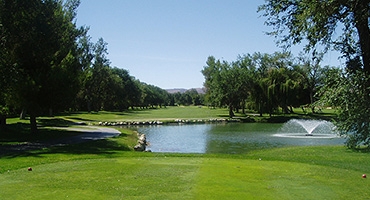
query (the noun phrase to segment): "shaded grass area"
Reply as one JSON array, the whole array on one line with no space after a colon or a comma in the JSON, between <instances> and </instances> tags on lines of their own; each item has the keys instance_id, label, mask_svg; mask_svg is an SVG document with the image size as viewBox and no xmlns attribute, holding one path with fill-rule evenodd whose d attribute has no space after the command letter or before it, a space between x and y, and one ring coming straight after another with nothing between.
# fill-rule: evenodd
<instances>
[{"instance_id":1,"label":"shaded grass area","mask_svg":"<svg viewBox=\"0 0 370 200\"><path fill-rule=\"evenodd\" d=\"M31 134L30 128L30 124L26 122L16 122L18 123L8 124L4 130L3 128L0 132L0 145L11 144L13 144L25 142L34 142L60 138L73 136L76 135L81 134L81 132L61 130L55 129L45 128L41 125L38 129L38 133L36 134ZM56 123L52 122L51 122L47 125L51 127L51 123L54 124ZM54 119L51 119L51 121L54 121ZM58 125L52 125L55 126L60 126Z\"/></svg>"},{"instance_id":2,"label":"shaded grass area","mask_svg":"<svg viewBox=\"0 0 370 200\"><path fill-rule=\"evenodd\" d=\"M132 151L137 141L137 136L135 131L126 129L117 128L121 133L118 137L104 139L98 140L93 140L89 142L58 146L48 148L44 147L37 150L33 149L28 149L16 151L6 151L7 147L19 145L21 139L14 139L18 142L6 142L0 143L0 157L10 158L19 157L38 157L46 155L60 154L71 155L82 155L86 154L107 155L107 156L123 151ZM44 129L49 132L58 136L50 139L58 139L58 137L67 137L76 135L82 133L80 132L70 131L66 130L50 129ZM47 141L51 136L47 137L43 136L41 141ZM36 138L32 135L32 139L31 139L26 142L31 142ZM38 135L44 134L42 130ZM23 134L22 138L27 139Z\"/></svg>"},{"instance_id":3,"label":"shaded grass area","mask_svg":"<svg viewBox=\"0 0 370 200\"><path fill-rule=\"evenodd\" d=\"M115 154L117 154L123 151L132 151L134 146L135 146L137 141L137 137L136 132L131 130L119 129L122 133L117 137L98 140L78 144L68 145L69 146L54 147L46 151L36 152L36 154L44 155L47 154L57 154L78 155L90 154L101 155L105 155L109 157Z\"/></svg>"}]
</instances>

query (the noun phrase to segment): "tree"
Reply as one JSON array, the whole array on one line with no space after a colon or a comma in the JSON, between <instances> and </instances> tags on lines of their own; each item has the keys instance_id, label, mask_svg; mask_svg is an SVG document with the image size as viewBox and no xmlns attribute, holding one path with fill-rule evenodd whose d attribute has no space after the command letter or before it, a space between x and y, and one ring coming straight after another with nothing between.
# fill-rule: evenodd
<instances>
[{"instance_id":1,"label":"tree","mask_svg":"<svg viewBox=\"0 0 370 200\"><path fill-rule=\"evenodd\" d=\"M207 94L212 101L210 102L214 105L221 106L227 106L229 109L229 116L231 119L234 115L234 109L239 108L242 101L246 99L247 81L246 68L241 68L244 67L237 62L229 63L225 61L221 62L218 60L216 61L214 57L210 56L207 61L207 66L205 66L202 72L206 79L205 86L207 90Z\"/></svg>"},{"instance_id":2,"label":"tree","mask_svg":"<svg viewBox=\"0 0 370 200\"><path fill-rule=\"evenodd\" d=\"M196 89L191 89L186 91L185 91L184 95L187 95L189 98L187 102L187 105L200 105L201 103L201 97Z\"/></svg>"},{"instance_id":3,"label":"tree","mask_svg":"<svg viewBox=\"0 0 370 200\"><path fill-rule=\"evenodd\" d=\"M304 81L307 88L309 92L310 104L312 112L313 113L315 113L315 106L314 102L318 100L316 96L316 94L321 84L322 85L324 81L324 69L320 65L321 60L322 62L323 54L319 54L314 51L311 58L309 58L302 56L299 58L301 63L300 62L301 68L302 80Z\"/></svg>"},{"instance_id":4,"label":"tree","mask_svg":"<svg viewBox=\"0 0 370 200\"><path fill-rule=\"evenodd\" d=\"M365 98L359 98L367 95L369 90L367 83L369 80L369 76L365 76L365 74L360 72L348 74L339 69L334 69L326 70L326 77L327 75L326 83L320 91L322 95L322 101L317 103L322 103L324 102L334 106L339 106L340 111L338 115L338 119L339 124L337 127L337 131L343 136L347 137L346 143L347 147L352 149L360 147L362 145L369 147L370 143L370 111L369 113L370 108L369 101Z\"/></svg>"},{"instance_id":5,"label":"tree","mask_svg":"<svg viewBox=\"0 0 370 200\"><path fill-rule=\"evenodd\" d=\"M6 101L6 96L8 92L9 86L9 84L12 80L13 74L11 68L6 66L9 66L8 59L7 60L8 53L6 48L5 47L5 36L4 29L0 20L0 90L1 88L0 97L0 129L5 128L6 122L6 118L9 111ZM0 6L0 9L4 8ZM4 11L1 10L0 11L0 13Z\"/></svg>"},{"instance_id":6,"label":"tree","mask_svg":"<svg viewBox=\"0 0 370 200\"><path fill-rule=\"evenodd\" d=\"M304 74L299 72L299 68L294 62L291 53L284 53L276 52L273 54L268 54L254 53L253 55L249 55L250 63L249 77L250 80L248 84L250 88L250 99L254 104L255 109L259 112L260 115L267 112L271 115L279 109L281 107L284 113L289 113L293 112L292 106L299 106L307 101L301 101L306 97L302 91L304 88L302 81Z\"/></svg>"},{"instance_id":7,"label":"tree","mask_svg":"<svg viewBox=\"0 0 370 200\"><path fill-rule=\"evenodd\" d=\"M344 134L348 135L347 145L351 148L355 148L363 144L369 147L370 129L369 116L365 113L369 113L370 109L367 102L370 102L370 35L370 0L349 0L345 1L341 0L321 1L299 0L282 1L272 0L268 0L267 3L259 7L259 11L264 11L264 15L267 19L266 24L273 27L275 30L269 33L277 37L279 43L289 46L293 44L299 44L304 40L308 41L305 50L309 51L313 49L318 51L320 46L324 47L323 51L324 53L333 47L335 49L340 51L346 60L346 71L341 77L330 81L334 83L331 88L325 87L324 99L336 106L340 107L339 120L336 124L339 130ZM341 31L337 30L342 27Z\"/></svg>"},{"instance_id":8,"label":"tree","mask_svg":"<svg viewBox=\"0 0 370 200\"><path fill-rule=\"evenodd\" d=\"M80 66L74 62L75 42L81 32L76 27L73 20L76 15L75 11L80 2L76 0L65 1L62 5L62 1L48 0L30 0L26 1L18 0L2 0L0 3L1 8L0 19L2 26L2 37L4 37L4 47L6 51L7 63L5 67L11 71L15 71L16 75L11 83L8 96L15 107L27 109L30 115L31 132L37 132L36 118L39 114L50 108L50 103L56 103L55 95L59 88L53 88L53 86L69 82L77 77L76 73ZM62 78L55 79L59 74ZM60 92L66 91L64 87ZM67 75L67 79L63 79Z\"/></svg>"},{"instance_id":9,"label":"tree","mask_svg":"<svg viewBox=\"0 0 370 200\"><path fill-rule=\"evenodd\" d=\"M254 65L253 66L253 61L251 56L252 55L248 54L243 56L238 56L237 60L234 64L238 66L238 70L242 71L241 72L240 82L241 81L242 82L242 86L239 91L240 95L241 105L240 105L242 109L242 113L245 114L245 110L247 102L247 100L251 98L253 90L255 77L254 77L256 69Z\"/></svg>"},{"instance_id":10,"label":"tree","mask_svg":"<svg viewBox=\"0 0 370 200\"><path fill-rule=\"evenodd\" d=\"M142 95L142 92L140 88L140 82L133 77L131 75L130 79L127 80L125 84L125 91L128 97L128 106L130 106L133 110L134 108L134 106L138 106L140 104L140 100Z\"/></svg>"},{"instance_id":11,"label":"tree","mask_svg":"<svg viewBox=\"0 0 370 200\"><path fill-rule=\"evenodd\" d=\"M93 62L91 66L86 68L85 72L84 85L84 90L83 88L85 99L87 102L87 108L89 112L92 110L99 111L104 108L104 102L109 101L106 98L110 97L111 88L110 90L109 86L112 81L112 72L110 66L110 62L107 56L108 52L107 47L107 43L100 37L97 42L93 47Z\"/></svg>"},{"instance_id":12,"label":"tree","mask_svg":"<svg viewBox=\"0 0 370 200\"><path fill-rule=\"evenodd\" d=\"M132 88L132 80L130 79L134 78L130 76L128 71L127 70L114 67L113 69L112 67L112 74L113 76L112 81L113 85L111 86L110 90L114 91L115 94L112 94L112 102L115 104L111 107L114 109L117 109L121 111L125 110L126 109L130 106L130 96Z\"/></svg>"},{"instance_id":13,"label":"tree","mask_svg":"<svg viewBox=\"0 0 370 200\"><path fill-rule=\"evenodd\" d=\"M207 90L206 95L207 102L209 103L209 106L220 106L219 103L220 102L218 96L218 87L217 85L221 78L220 75L221 67L220 69L221 64L222 63L213 56L209 56L207 59L206 64L207 65L203 67L202 73L205 79L204 86Z\"/></svg>"},{"instance_id":14,"label":"tree","mask_svg":"<svg viewBox=\"0 0 370 200\"><path fill-rule=\"evenodd\" d=\"M229 116L232 117L234 116L233 109L231 91L227 90L232 87L233 80L230 80L231 76L230 64L225 61L221 62L218 60L216 61L214 57L210 56L207 60L207 65L203 68L202 72L206 80L204 86L206 87L208 96L211 101L209 102L214 106L218 106L220 107L225 105L229 107Z\"/></svg>"},{"instance_id":15,"label":"tree","mask_svg":"<svg viewBox=\"0 0 370 200\"><path fill-rule=\"evenodd\" d=\"M81 83L81 87L80 90L77 95L76 106L77 109L84 109L89 111L90 113L91 109L91 105L92 99L91 95L91 87L89 86L91 77L92 75L92 69L91 69L94 57L94 51L95 45L92 41L91 43L91 38L88 34L88 29L84 29L86 30L82 35L77 42L78 54L78 56L79 62L82 68L82 71L80 79Z\"/></svg>"},{"instance_id":16,"label":"tree","mask_svg":"<svg viewBox=\"0 0 370 200\"><path fill-rule=\"evenodd\" d=\"M159 107L165 106L167 105L168 99L168 93L167 91L160 88L159 87L144 83L142 83L140 84L142 93L141 100L141 107L145 107L146 108L150 107L154 108L156 106L161 106Z\"/></svg>"},{"instance_id":17,"label":"tree","mask_svg":"<svg viewBox=\"0 0 370 200\"><path fill-rule=\"evenodd\" d=\"M279 43L288 46L301 43L303 40L307 40L306 50L310 50L320 45L325 46L324 51L328 51L332 46L341 51L348 61L352 60L360 55L364 71L370 72L370 36L369 19L370 15L369 8L370 0L350 0L346 1L340 0L322 1L300 0L283 1L273 0L268 0L267 3L259 7L259 11L264 11L263 16L267 17L266 25L274 27L274 31L268 33L277 37ZM338 27L342 27L342 34L337 34Z\"/></svg>"}]
</instances>

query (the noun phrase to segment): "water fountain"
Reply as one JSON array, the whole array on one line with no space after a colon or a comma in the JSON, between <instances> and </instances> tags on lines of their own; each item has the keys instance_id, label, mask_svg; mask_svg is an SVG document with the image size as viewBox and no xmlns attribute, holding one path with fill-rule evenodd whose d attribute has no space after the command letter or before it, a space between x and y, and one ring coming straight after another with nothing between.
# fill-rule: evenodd
<instances>
[{"instance_id":1,"label":"water fountain","mask_svg":"<svg viewBox=\"0 0 370 200\"><path fill-rule=\"evenodd\" d=\"M310 120L296 119L292 119L285 123L279 131L279 133L275 134L274 135L274 136L279 137L302 138L333 138L338 137L334 130L335 128L334 124L328 121L322 120Z\"/></svg>"}]
</instances>

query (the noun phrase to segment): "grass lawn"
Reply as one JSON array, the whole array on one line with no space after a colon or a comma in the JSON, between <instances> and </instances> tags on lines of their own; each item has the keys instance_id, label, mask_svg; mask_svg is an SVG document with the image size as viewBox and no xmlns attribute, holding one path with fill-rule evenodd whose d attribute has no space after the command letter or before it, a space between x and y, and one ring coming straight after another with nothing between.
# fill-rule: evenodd
<instances>
[{"instance_id":1,"label":"grass lawn","mask_svg":"<svg viewBox=\"0 0 370 200\"><path fill-rule=\"evenodd\" d=\"M81 144L48 148L20 153L7 154L0 157L0 199L146 199L367 199L370 195L368 178L362 178L362 174L370 174L370 154L348 150L343 146L321 146L289 147L257 150L244 154L182 154L133 152L132 149L136 142L136 136L133 131L125 129L118 129L123 133L119 137L85 143ZM180 118L212 118L225 116L228 110L192 107L186 108L178 107L153 110L133 111L126 113L99 112L94 114L80 113L49 118L41 118L39 122L44 126L61 125L69 125L64 121L70 121L137 120ZM11 127L15 129L5 135L15 141L24 134L19 126L27 127L27 123L16 119L9 119ZM52 138L60 134L72 134L76 133L53 132ZM15 138L10 136L16 130L22 131ZM46 130L41 134L48 135L50 131ZM27 171L28 167L32 167L32 171Z\"/></svg>"},{"instance_id":2,"label":"grass lawn","mask_svg":"<svg viewBox=\"0 0 370 200\"><path fill-rule=\"evenodd\" d=\"M129 121L133 120L144 121L158 120L163 121L172 121L176 119L200 119L229 118L228 109L224 108L210 108L206 106L177 106L173 107L169 107L158 109L130 110L122 112L108 112L104 111L89 113L85 112L71 113L64 114L60 116L62 119L76 121L84 121L94 123L101 122ZM292 118L330 118L335 116L335 109L324 109L320 112L316 114L308 113L304 113L299 107L293 110L295 113L286 115L282 114L275 114L271 119L268 114L264 114L261 118L257 113L249 113L245 114L239 113L235 113L235 118L242 118L251 117L258 121L267 121L282 118L283 121Z\"/></svg>"},{"instance_id":3,"label":"grass lawn","mask_svg":"<svg viewBox=\"0 0 370 200\"><path fill-rule=\"evenodd\" d=\"M158 109L130 110L123 112L107 112L103 111L90 113L83 112L68 114L67 116L63 116L65 119L97 122L102 121L122 121L137 120L141 121L154 120L162 120L162 121L178 119L199 119L222 118L228 118L228 113L227 109L213 109L203 106L178 106L176 107L169 107ZM237 116L241 116L240 114Z\"/></svg>"},{"instance_id":4,"label":"grass lawn","mask_svg":"<svg viewBox=\"0 0 370 200\"><path fill-rule=\"evenodd\" d=\"M363 173L369 173L370 155L366 153L357 153L347 150L341 146L330 146L328 147L292 147L257 151L244 155L156 154L114 150L97 153L81 153L70 147L63 147L35 152L26 155L4 157L0 159L1 172L0 177L0 199L367 199L370 195L370 180L361 177ZM123 138L108 139L117 142ZM26 170L30 165L34 171Z\"/></svg>"}]
</instances>

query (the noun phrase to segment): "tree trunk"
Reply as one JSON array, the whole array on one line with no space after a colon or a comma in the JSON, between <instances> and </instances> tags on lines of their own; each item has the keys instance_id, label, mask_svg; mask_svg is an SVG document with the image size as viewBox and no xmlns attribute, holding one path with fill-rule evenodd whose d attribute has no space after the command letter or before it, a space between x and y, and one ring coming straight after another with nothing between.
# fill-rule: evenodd
<instances>
[{"instance_id":1,"label":"tree trunk","mask_svg":"<svg viewBox=\"0 0 370 200\"><path fill-rule=\"evenodd\" d=\"M91 103L89 101L87 104L88 113L91 113L92 109Z\"/></svg>"},{"instance_id":2,"label":"tree trunk","mask_svg":"<svg viewBox=\"0 0 370 200\"><path fill-rule=\"evenodd\" d=\"M317 113L315 111L315 106L312 106L311 104L311 110L313 114Z\"/></svg>"},{"instance_id":3,"label":"tree trunk","mask_svg":"<svg viewBox=\"0 0 370 200\"><path fill-rule=\"evenodd\" d=\"M355 25L358 32L361 51L361 55L362 59L364 72L367 77L369 77L370 75L370 39L369 18L369 7L370 1L368 0L363 0L359 1L356 2L358 2L356 6L357 7L354 11ZM368 102L370 99L369 93L370 93L369 89L366 89L364 98L366 98ZM369 88L370 84L370 79L367 79L366 83L365 83L367 87L365 88Z\"/></svg>"},{"instance_id":4,"label":"tree trunk","mask_svg":"<svg viewBox=\"0 0 370 200\"><path fill-rule=\"evenodd\" d=\"M230 103L229 106L229 117L232 118L235 116L233 111L233 107Z\"/></svg>"},{"instance_id":5,"label":"tree trunk","mask_svg":"<svg viewBox=\"0 0 370 200\"><path fill-rule=\"evenodd\" d=\"M363 67L366 74L370 76L370 39L369 18L369 1L367 0L362 0L357 2L357 7L354 11L355 25L359 35L359 41L361 49L361 54L363 63Z\"/></svg>"},{"instance_id":6,"label":"tree trunk","mask_svg":"<svg viewBox=\"0 0 370 200\"><path fill-rule=\"evenodd\" d=\"M259 108L258 107L260 117L264 116L263 115L261 101L259 104L258 102L258 106Z\"/></svg>"},{"instance_id":7,"label":"tree trunk","mask_svg":"<svg viewBox=\"0 0 370 200\"><path fill-rule=\"evenodd\" d=\"M49 117L53 117L53 109L51 108L49 108Z\"/></svg>"},{"instance_id":8,"label":"tree trunk","mask_svg":"<svg viewBox=\"0 0 370 200\"><path fill-rule=\"evenodd\" d=\"M24 109L22 109L22 111L20 115L20 120L25 120L26 116L26 110Z\"/></svg>"},{"instance_id":9,"label":"tree trunk","mask_svg":"<svg viewBox=\"0 0 370 200\"><path fill-rule=\"evenodd\" d=\"M315 113L315 106L313 105L314 101L313 96L314 96L313 91L314 90L310 89L310 93L309 96L310 94L310 99L311 109L312 113Z\"/></svg>"},{"instance_id":10,"label":"tree trunk","mask_svg":"<svg viewBox=\"0 0 370 200\"><path fill-rule=\"evenodd\" d=\"M32 113L30 113L30 122L31 130L31 134L36 134L37 132L37 128L36 115Z\"/></svg>"},{"instance_id":11,"label":"tree trunk","mask_svg":"<svg viewBox=\"0 0 370 200\"><path fill-rule=\"evenodd\" d=\"M0 115L0 129L5 129L6 125L6 115Z\"/></svg>"}]
</instances>

